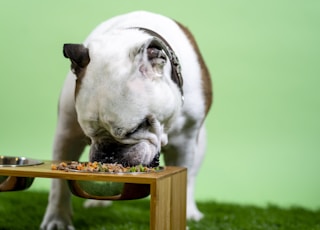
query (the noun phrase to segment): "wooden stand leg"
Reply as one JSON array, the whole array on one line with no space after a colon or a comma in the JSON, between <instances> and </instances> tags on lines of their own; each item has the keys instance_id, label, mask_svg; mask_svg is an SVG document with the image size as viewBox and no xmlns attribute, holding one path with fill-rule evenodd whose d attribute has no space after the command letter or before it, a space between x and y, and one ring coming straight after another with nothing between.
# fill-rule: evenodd
<instances>
[{"instance_id":1,"label":"wooden stand leg","mask_svg":"<svg viewBox=\"0 0 320 230\"><path fill-rule=\"evenodd\" d=\"M164 178L160 178L150 185L151 189L150 212L150 230L186 230L186 176L186 170Z\"/></svg>"}]
</instances>

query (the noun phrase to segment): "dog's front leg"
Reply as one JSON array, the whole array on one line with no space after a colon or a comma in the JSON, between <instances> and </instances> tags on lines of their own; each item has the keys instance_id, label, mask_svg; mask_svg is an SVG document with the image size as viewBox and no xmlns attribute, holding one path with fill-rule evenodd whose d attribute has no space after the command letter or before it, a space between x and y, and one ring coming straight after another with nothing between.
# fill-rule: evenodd
<instances>
[{"instance_id":1,"label":"dog's front leg","mask_svg":"<svg viewBox=\"0 0 320 230\"><path fill-rule=\"evenodd\" d=\"M73 91L69 89L73 87L73 80L70 76L67 80L61 95L61 99L59 107L59 111L58 122L55 137L53 148L53 160L57 161L78 160L86 145L86 138L76 119L76 113L74 108ZM65 180L55 179L52 182L48 204L45 215L41 224L41 229L47 230L60 229L74 229L72 222L72 216L71 193Z\"/></svg>"},{"instance_id":2,"label":"dog's front leg","mask_svg":"<svg viewBox=\"0 0 320 230\"><path fill-rule=\"evenodd\" d=\"M58 229L74 229L72 223L72 215L71 194L67 184L65 180L53 179L52 181L48 205L41 225L41 229L49 230ZM55 143L54 160L60 161L69 160L78 160L80 155L85 147L85 143L82 138L74 136L70 138L70 135L68 138L61 136L57 136Z\"/></svg>"},{"instance_id":3,"label":"dog's front leg","mask_svg":"<svg viewBox=\"0 0 320 230\"><path fill-rule=\"evenodd\" d=\"M74 228L72 224L72 209L70 197L70 193L67 186L66 181L57 179L53 179L49 199L49 203L47 207L45 215L41 224L41 229L45 230L64 229L73 230Z\"/></svg>"}]
</instances>

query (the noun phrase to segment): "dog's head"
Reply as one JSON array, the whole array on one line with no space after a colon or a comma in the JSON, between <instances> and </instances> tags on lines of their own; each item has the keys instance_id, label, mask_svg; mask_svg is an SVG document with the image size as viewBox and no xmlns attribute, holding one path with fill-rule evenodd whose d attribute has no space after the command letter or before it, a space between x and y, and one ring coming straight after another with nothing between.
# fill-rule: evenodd
<instances>
[{"instance_id":1,"label":"dog's head","mask_svg":"<svg viewBox=\"0 0 320 230\"><path fill-rule=\"evenodd\" d=\"M64 56L71 60L71 68L76 77L75 104L79 123L85 133L91 140L90 160L111 163L121 163L125 165L158 165L157 160L161 147L167 143L167 133L172 123L179 113L181 106L181 91L176 83L171 80L172 68L169 56L165 49L167 48L158 38L137 29L128 29L104 34L90 39L84 44L64 44Z\"/></svg>"}]
</instances>

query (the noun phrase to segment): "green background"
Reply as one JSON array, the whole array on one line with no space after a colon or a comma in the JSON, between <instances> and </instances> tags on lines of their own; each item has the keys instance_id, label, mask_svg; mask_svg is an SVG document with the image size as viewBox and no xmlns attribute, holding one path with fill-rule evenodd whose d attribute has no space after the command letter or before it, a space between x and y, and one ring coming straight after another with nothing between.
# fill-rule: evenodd
<instances>
[{"instance_id":1,"label":"green background","mask_svg":"<svg viewBox=\"0 0 320 230\"><path fill-rule=\"evenodd\" d=\"M81 0L27 1L1 0L0 5L0 110L0 155L21 155L41 159L51 159L51 149L56 120L57 102L60 90L69 67L69 61L62 57L62 44L70 42L81 43L91 30L99 23L115 15L141 9L161 13L184 23L193 31L212 75L215 93L214 105L206 123L208 130L208 148L206 158L198 178L196 194L197 201L212 200L245 204L263 205L272 203L284 206L297 205L312 208L320 208L320 89L320 0L273 0L265 1L259 0L183 1L179 0L171 1L123 0L115 1L97 0L85 1ZM31 190L49 190L49 180L46 179L36 179Z\"/></svg>"}]
</instances>

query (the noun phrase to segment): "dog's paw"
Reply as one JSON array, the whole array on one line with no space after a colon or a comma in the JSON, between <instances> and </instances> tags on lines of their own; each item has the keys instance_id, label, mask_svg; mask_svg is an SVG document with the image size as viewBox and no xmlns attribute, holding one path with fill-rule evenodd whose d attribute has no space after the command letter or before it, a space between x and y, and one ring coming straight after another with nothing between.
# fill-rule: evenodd
<instances>
[{"instance_id":1,"label":"dog's paw","mask_svg":"<svg viewBox=\"0 0 320 230\"><path fill-rule=\"evenodd\" d=\"M92 200L88 199L90 200L86 200L83 205L85 208L100 207L107 207L112 205L112 201L106 200Z\"/></svg>"},{"instance_id":2,"label":"dog's paw","mask_svg":"<svg viewBox=\"0 0 320 230\"><path fill-rule=\"evenodd\" d=\"M40 227L41 230L57 230L55 229L64 230L75 230L74 226L72 224L71 218L65 216L61 216L61 215L56 213L53 213L46 215L43 220Z\"/></svg>"},{"instance_id":3,"label":"dog's paw","mask_svg":"<svg viewBox=\"0 0 320 230\"><path fill-rule=\"evenodd\" d=\"M189 208L187 211L187 219L190 220L196 221L200 221L204 216L197 208L193 209L190 210Z\"/></svg>"}]
</instances>

